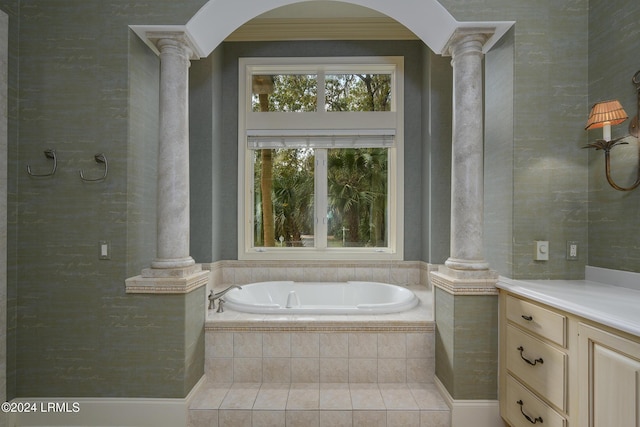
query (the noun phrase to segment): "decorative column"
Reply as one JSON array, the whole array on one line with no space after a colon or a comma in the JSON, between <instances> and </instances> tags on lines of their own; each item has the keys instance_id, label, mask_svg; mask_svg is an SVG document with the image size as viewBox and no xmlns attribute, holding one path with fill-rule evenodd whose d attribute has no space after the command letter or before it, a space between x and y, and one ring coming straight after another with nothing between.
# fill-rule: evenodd
<instances>
[{"instance_id":1,"label":"decorative column","mask_svg":"<svg viewBox=\"0 0 640 427\"><path fill-rule=\"evenodd\" d=\"M199 59L193 54L196 50L184 31L147 33L147 40L157 47L160 59L159 112L159 140L157 178L157 248L156 257L151 263L151 267L143 270L142 275L127 280L127 293L185 293L207 283L209 272L203 272L201 266L197 265L189 253L190 238L189 153L188 71L191 59Z\"/></svg>"},{"instance_id":2,"label":"decorative column","mask_svg":"<svg viewBox=\"0 0 640 427\"><path fill-rule=\"evenodd\" d=\"M152 268L178 268L191 266L196 263L189 254L189 202L189 165L188 72L192 50L181 37L173 37L169 38L165 36L156 42L160 55L161 68L160 73L160 124L157 180L158 184L157 205L157 257L151 264Z\"/></svg>"},{"instance_id":3,"label":"decorative column","mask_svg":"<svg viewBox=\"0 0 640 427\"><path fill-rule=\"evenodd\" d=\"M497 272L490 270L483 254L483 135L483 46L493 29L463 28L457 30L446 45L445 55L452 56L453 78L453 107L451 225L450 256L444 265L429 275L434 288L436 328L436 376L453 400L497 401L497 315Z\"/></svg>"},{"instance_id":4,"label":"decorative column","mask_svg":"<svg viewBox=\"0 0 640 427\"><path fill-rule=\"evenodd\" d=\"M489 267L483 256L483 79L482 65L483 59L482 47L487 39L487 33L457 34L449 43L448 49L452 58L454 93L452 155L451 231L450 248L450 256L444 264L449 268L459 270L488 270Z\"/></svg>"}]
</instances>

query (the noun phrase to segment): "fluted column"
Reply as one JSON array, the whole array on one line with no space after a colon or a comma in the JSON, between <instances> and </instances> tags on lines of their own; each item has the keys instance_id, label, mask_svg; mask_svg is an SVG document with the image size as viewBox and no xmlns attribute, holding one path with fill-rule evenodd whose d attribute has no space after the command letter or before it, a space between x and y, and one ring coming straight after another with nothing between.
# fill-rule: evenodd
<instances>
[{"instance_id":1,"label":"fluted column","mask_svg":"<svg viewBox=\"0 0 640 427\"><path fill-rule=\"evenodd\" d=\"M165 35L157 40L156 45L160 53L160 129L159 134L157 214L157 249L156 258L151 264L152 268L178 268L192 266L195 262L189 252L190 239L189 206L190 201L189 190L188 77L192 50L179 35L170 37Z\"/></svg>"},{"instance_id":2,"label":"fluted column","mask_svg":"<svg viewBox=\"0 0 640 427\"><path fill-rule=\"evenodd\" d=\"M482 33L462 33L449 42L448 51L452 58L454 93L452 155L451 239L450 244L450 256L444 265L455 270L487 270L489 267L483 256L483 81L482 63L483 57L482 48L488 36Z\"/></svg>"}]
</instances>

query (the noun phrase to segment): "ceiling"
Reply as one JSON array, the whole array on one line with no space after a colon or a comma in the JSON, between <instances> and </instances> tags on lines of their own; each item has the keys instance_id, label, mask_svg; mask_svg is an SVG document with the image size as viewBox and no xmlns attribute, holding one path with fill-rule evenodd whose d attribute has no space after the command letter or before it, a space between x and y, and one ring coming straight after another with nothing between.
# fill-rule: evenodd
<instances>
[{"instance_id":1,"label":"ceiling","mask_svg":"<svg viewBox=\"0 0 640 427\"><path fill-rule=\"evenodd\" d=\"M319 0L297 3L277 8L260 15L241 26L228 37L225 41L252 41L257 40L264 41L287 40L414 40L418 38L405 27L388 16L369 8L338 1Z\"/></svg>"},{"instance_id":2,"label":"ceiling","mask_svg":"<svg viewBox=\"0 0 640 427\"><path fill-rule=\"evenodd\" d=\"M256 18L257 19L307 19L314 18L318 19L337 18L382 18L386 16L376 11L365 7L337 1L308 1L294 4L274 9Z\"/></svg>"}]
</instances>

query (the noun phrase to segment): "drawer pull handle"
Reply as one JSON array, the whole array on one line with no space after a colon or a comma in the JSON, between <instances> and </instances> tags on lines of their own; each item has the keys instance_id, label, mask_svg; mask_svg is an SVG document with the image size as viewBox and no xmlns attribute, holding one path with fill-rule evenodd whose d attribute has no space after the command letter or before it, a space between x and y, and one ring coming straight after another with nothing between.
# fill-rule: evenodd
<instances>
[{"instance_id":1,"label":"drawer pull handle","mask_svg":"<svg viewBox=\"0 0 640 427\"><path fill-rule=\"evenodd\" d=\"M520 356L522 359L523 360L530 365L534 366L538 363L543 364L544 362L542 358L535 359L533 362L523 356L524 348L521 346L516 349L520 351Z\"/></svg>"},{"instance_id":2,"label":"drawer pull handle","mask_svg":"<svg viewBox=\"0 0 640 427\"><path fill-rule=\"evenodd\" d=\"M542 417L537 417L532 419L532 418L523 411L523 406L524 404L522 400L518 400L516 403L520 406L520 410L522 414L530 423L535 424L539 422L540 422L542 425L543 421Z\"/></svg>"},{"instance_id":3,"label":"drawer pull handle","mask_svg":"<svg viewBox=\"0 0 640 427\"><path fill-rule=\"evenodd\" d=\"M533 319L533 317L528 315L523 315L521 316L524 320L528 321L532 321Z\"/></svg>"}]
</instances>

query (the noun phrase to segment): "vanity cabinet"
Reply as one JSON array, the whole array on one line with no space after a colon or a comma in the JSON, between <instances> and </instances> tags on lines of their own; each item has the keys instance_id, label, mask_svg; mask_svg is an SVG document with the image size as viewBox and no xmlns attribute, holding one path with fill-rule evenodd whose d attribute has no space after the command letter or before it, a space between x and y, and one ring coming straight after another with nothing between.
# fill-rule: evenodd
<instances>
[{"instance_id":1,"label":"vanity cabinet","mask_svg":"<svg viewBox=\"0 0 640 427\"><path fill-rule=\"evenodd\" d=\"M568 369L570 357L567 340L567 316L556 312L538 304L501 292L501 312L500 331L501 335L500 364L500 392L501 414L504 420L514 427L529 426L533 424L542 424L555 427L566 427L568 418Z\"/></svg>"},{"instance_id":2,"label":"vanity cabinet","mask_svg":"<svg viewBox=\"0 0 640 427\"><path fill-rule=\"evenodd\" d=\"M532 425L572 427L640 427L640 337L600 324L593 318L587 319L500 289L500 336L499 368L500 384L500 413L505 422L512 427L528 427Z\"/></svg>"},{"instance_id":3,"label":"vanity cabinet","mask_svg":"<svg viewBox=\"0 0 640 427\"><path fill-rule=\"evenodd\" d=\"M611 426L628 427L640 427L640 356L640 343L636 340L629 339L618 334L581 322L578 327L579 337L579 352L581 357L579 361L579 384L580 426L589 427L607 427Z\"/></svg>"}]
</instances>

